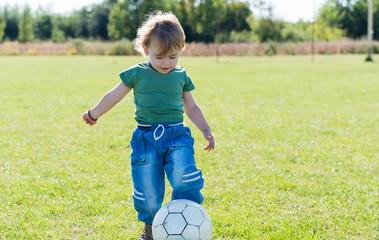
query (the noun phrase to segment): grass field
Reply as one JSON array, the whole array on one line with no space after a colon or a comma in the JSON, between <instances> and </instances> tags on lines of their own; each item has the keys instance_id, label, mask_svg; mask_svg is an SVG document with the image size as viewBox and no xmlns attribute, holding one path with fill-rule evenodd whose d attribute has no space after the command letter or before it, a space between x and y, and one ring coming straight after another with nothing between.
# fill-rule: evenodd
<instances>
[{"instance_id":1,"label":"grass field","mask_svg":"<svg viewBox=\"0 0 379 240\"><path fill-rule=\"evenodd\" d=\"M213 239L379 239L378 161L379 157L379 63L363 63L364 55L338 55L334 56L317 56L312 64L309 56L222 58L217 65L214 57L184 57L179 61L189 72L197 87L194 96L211 124L216 140L216 149L209 153L202 150L206 143L201 134L186 117L185 123L191 127L194 136L197 163L205 175L204 206L212 218L214 229ZM119 82L117 73L145 59L138 57L27 57L0 57L0 239L137 239L143 226L137 219L131 199L132 187L129 158L131 134L136 125L133 119L134 108L131 94L112 110L101 118L96 126L90 127L81 120L82 113L95 104L105 93ZM164 201L169 202L169 187Z\"/></svg>"}]
</instances>

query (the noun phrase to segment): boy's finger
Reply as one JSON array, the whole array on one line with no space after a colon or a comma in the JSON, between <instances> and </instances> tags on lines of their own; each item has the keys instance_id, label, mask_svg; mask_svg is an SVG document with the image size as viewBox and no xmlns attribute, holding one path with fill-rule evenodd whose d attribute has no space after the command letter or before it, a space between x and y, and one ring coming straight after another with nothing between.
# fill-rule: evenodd
<instances>
[{"instance_id":1,"label":"boy's finger","mask_svg":"<svg viewBox=\"0 0 379 240\"><path fill-rule=\"evenodd\" d=\"M208 146L204 148L204 150L208 150L208 152L212 150L213 149L215 148L213 147L212 146L211 144L209 145Z\"/></svg>"}]
</instances>

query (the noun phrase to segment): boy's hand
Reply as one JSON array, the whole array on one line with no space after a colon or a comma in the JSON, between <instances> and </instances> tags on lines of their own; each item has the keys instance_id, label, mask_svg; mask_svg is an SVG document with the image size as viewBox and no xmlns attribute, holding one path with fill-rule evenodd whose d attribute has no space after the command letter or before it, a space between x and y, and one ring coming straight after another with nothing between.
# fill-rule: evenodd
<instances>
[{"instance_id":1,"label":"boy's hand","mask_svg":"<svg viewBox=\"0 0 379 240\"><path fill-rule=\"evenodd\" d=\"M97 122L97 118L96 120L91 118L90 114L89 112L91 111L88 111L83 114L83 119L86 123L87 124L91 125L91 126L96 124Z\"/></svg>"},{"instance_id":2,"label":"boy's hand","mask_svg":"<svg viewBox=\"0 0 379 240\"><path fill-rule=\"evenodd\" d=\"M214 138L210 130L208 131L204 131L203 134L204 138L209 142L209 145L208 146L204 148L204 150L208 150L208 152L214 149L215 145Z\"/></svg>"}]
</instances>

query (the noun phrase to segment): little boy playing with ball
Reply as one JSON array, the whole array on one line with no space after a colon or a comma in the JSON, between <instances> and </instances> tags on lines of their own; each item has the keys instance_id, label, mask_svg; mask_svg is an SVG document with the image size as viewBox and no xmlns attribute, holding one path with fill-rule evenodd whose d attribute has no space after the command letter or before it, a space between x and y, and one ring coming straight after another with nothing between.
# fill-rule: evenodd
<instances>
[{"instance_id":1,"label":"little boy playing with ball","mask_svg":"<svg viewBox=\"0 0 379 240\"><path fill-rule=\"evenodd\" d=\"M137 127L133 132L131 143L131 166L134 190L133 195L134 206L138 214L138 219L146 224L140 240L152 239L151 226L154 216L161 206L164 198L165 186L165 172L173 189L172 200L179 199L187 199L201 204L204 198L200 191L203 187L204 181L201 170L196 167L193 148L194 140L188 127L183 126L183 113L185 112L189 118L199 129L209 144L203 149L209 151L214 149L215 144L211 129L201 110L190 92L196 88L184 68L177 65L179 57L185 46L185 34L178 19L171 12L156 12L149 17L138 30L135 45L136 49L144 56L149 56L149 61L135 65L120 73L121 82L115 87L103 96L97 105L83 114L83 118L87 124L94 125L99 118L119 102L133 89L134 102L136 107L135 116Z\"/></svg>"}]
</instances>

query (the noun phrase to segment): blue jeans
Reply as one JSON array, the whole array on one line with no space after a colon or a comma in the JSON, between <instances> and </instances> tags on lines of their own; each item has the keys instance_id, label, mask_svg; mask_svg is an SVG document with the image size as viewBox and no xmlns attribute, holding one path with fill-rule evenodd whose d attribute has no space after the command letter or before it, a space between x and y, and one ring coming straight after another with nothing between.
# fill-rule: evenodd
<instances>
[{"instance_id":1,"label":"blue jeans","mask_svg":"<svg viewBox=\"0 0 379 240\"><path fill-rule=\"evenodd\" d=\"M131 156L132 175L134 188L133 195L134 206L138 214L138 219L146 224L151 225L156 212L160 209L164 198L165 190L165 172L173 190L171 200L180 199L186 199L191 200L199 204L203 202L203 195L199 192L203 188L204 182L201 170L196 168L193 148L194 140L191 135L190 129L182 125L170 126L167 124L153 124L150 130L144 130L137 128L134 130L131 142L132 151Z\"/></svg>"}]
</instances>

